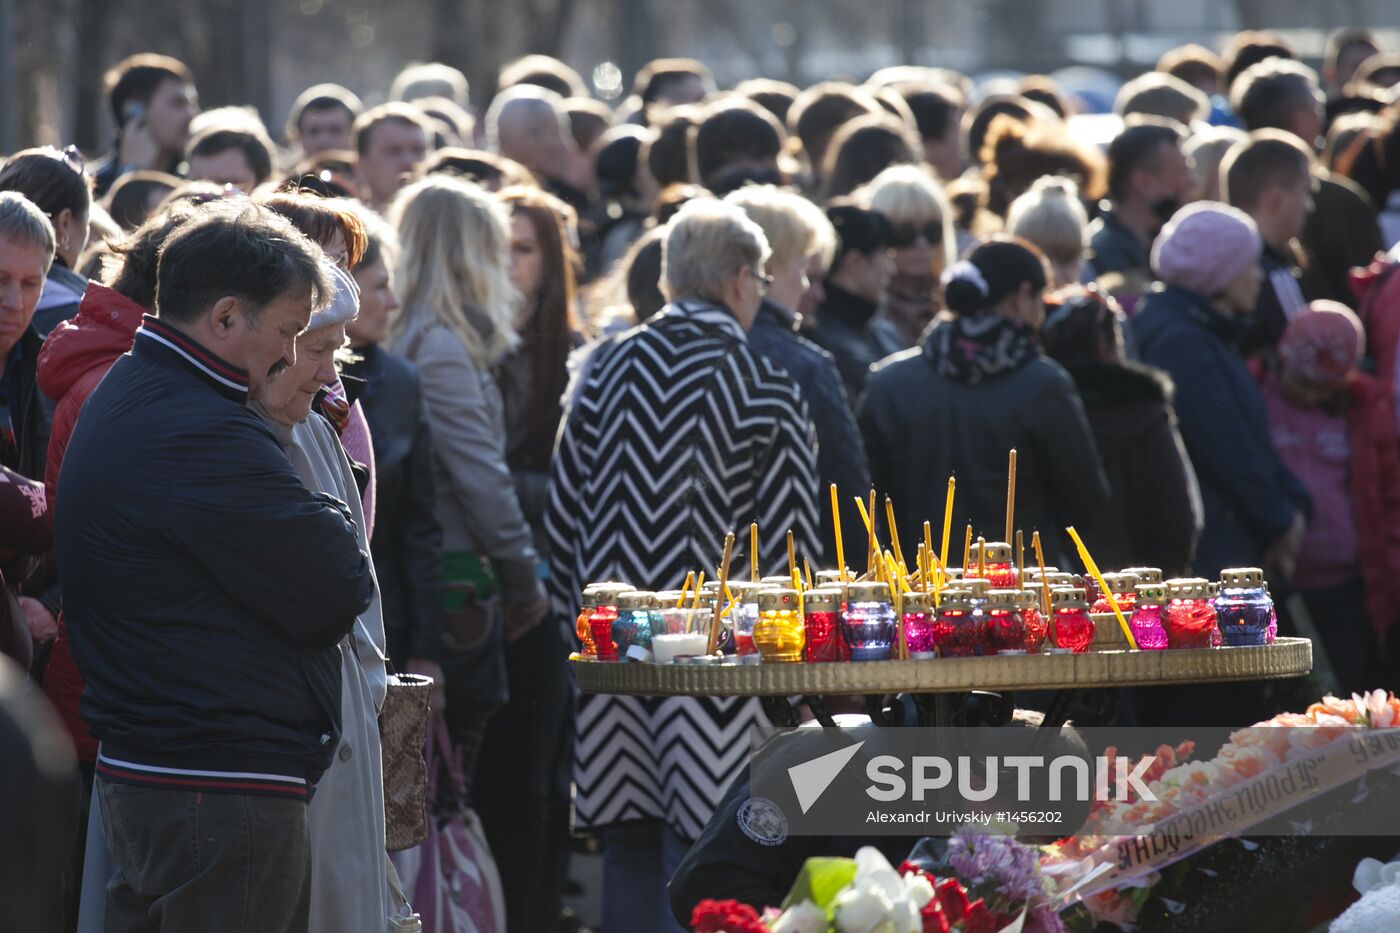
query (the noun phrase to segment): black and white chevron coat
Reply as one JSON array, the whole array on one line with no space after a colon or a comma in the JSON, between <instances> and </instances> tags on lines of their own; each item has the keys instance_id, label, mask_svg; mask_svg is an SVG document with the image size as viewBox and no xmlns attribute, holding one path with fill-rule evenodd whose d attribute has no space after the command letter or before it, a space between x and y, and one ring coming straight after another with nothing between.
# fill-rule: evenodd
<instances>
[{"instance_id":1,"label":"black and white chevron coat","mask_svg":"<svg viewBox=\"0 0 1400 933\"><path fill-rule=\"evenodd\" d=\"M621 580L645 589L679 589L687 570L704 570L713 579L725 532L736 530L735 572L748 571L748 524L760 523L760 565L764 575L786 569L785 533L791 527L799 554L817 554L818 492L815 432L800 392L785 372L752 352L736 319L718 306L693 301L669 305L650 321L596 351L566 417L556 453L546 522L550 544L551 592L554 608L572 631L583 586L594 581ZM747 762L749 726L765 722L756 699L650 698L583 694L579 699L575 729L576 829L596 828L627 820L660 817L687 840L697 838L724 791Z\"/></svg>"}]
</instances>

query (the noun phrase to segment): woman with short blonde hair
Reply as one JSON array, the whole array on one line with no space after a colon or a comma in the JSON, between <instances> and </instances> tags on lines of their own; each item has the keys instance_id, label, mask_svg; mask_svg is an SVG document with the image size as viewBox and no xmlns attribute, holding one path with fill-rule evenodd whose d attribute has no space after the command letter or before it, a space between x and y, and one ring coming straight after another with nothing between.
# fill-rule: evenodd
<instances>
[{"instance_id":1,"label":"woman with short blonde hair","mask_svg":"<svg viewBox=\"0 0 1400 933\"><path fill-rule=\"evenodd\" d=\"M857 193L858 197L889 222L895 270L888 289L885 315L898 328L907 346L914 346L942 304L939 276L957 255L952 210L941 186L927 169L912 165L897 165L883 171Z\"/></svg>"},{"instance_id":2,"label":"woman with short blonde hair","mask_svg":"<svg viewBox=\"0 0 1400 933\"><path fill-rule=\"evenodd\" d=\"M504 644L525 634L542 620L547 610L539 577L539 561L506 459L503 402L491 369L516 342L511 319L517 295L509 280L510 215L505 205L473 183L445 176L430 176L406 188L397 199L391 218L399 233L400 249L394 277L403 307L389 325L389 349L417 366L432 437L436 511L442 524L444 596L442 618L448 725L464 752L463 773L471 776L487 720L506 700Z\"/></svg>"},{"instance_id":3,"label":"woman with short blonde hair","mask_svg":"<svg viewBox=\"0 0 1400 933\"><path fill-rule=\"evenodd\" d=\"M748 186L728 195L725 200L741 208L762 229L773 251L766 268L772 282L748 334L749 346L760 356L785 370L797 385L810 412L818 439L818 473L823 490L833 483L842 488L864 489L870 486L863 445L841 373L832 355L804 335L813 333L811 326L803 330L804 317L797 310L810 286L807 273L815 258L828 269L837 236L825 212L795 192L771 186ZM851 513L843 543L853 549L862 546L857 517ZM830 512L822 512L822 543L827 549L835 539ZM825 557L834 561L834 555L828 551Z\"/></svg>"},{"instance_id":4,"label":"woman with short blonde hair","mask_svg":"<svg viewBox=\"0 0 1400 933\"><path fill-rule=\"evenodd\" d=\"M750 185L729 194L724 201L738 207L762 229L772 252L766 264L768 274L773 278L768 297L790 311L795 310L808 286L806 274L813 257L820 256L828 262L835 245L835 234L823 211L811 202L793 191L770 185Z\"/></svg>"}]
</instances>

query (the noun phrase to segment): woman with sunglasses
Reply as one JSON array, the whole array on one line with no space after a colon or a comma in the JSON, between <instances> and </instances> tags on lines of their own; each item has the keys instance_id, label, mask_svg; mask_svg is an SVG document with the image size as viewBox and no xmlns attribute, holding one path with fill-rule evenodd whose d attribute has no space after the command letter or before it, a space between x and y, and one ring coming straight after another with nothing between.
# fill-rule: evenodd
<instances>
[{"instance_id":1,"label":"woman with sunglasses","mask_svg":"<svg viewBox=\"0 0 1400 933\"><path fill-rule=\"evenodd\" d=\"M859 418L876 489L893 497L905 548L912 551L923 519L941 513L947 477L956 474L958 485L953 526L960 529L968 523L990 539L1000 539L1004 529L1008 451L1018 450L1015 527L1041 530L1046 542L1046 560L1063 567L1071 552L1058 530L1074 524L1094 548L1094 531L1111 493L1080 397L1066 372L1041 352L1038 336L1046 315L1043 295L1050 276L1044 255L1027 241L1002 236L984 242L942 275L948 310L937 317L920 347L896 355L873 370Z\"/></svg>"},{"instance_id":2,"label":"woman with sunglasses","mask_svg":"<svg viewBox=\"0 0 1400 933\"><path fill-rule=\"evenodd\" d=\"M940 277L945 267L956 257L952 210L940 185L925 169L914 165L896 165L881 172L862 191L870 209L884 216L890 225L894 270L888 289L884 315L903 337L905 346L915 346L941 306Z\"/></svg>"},{"instance_id":3,"label":"woman with sunglasses","mask_svg":"<svg viewBox=\"0 0 1400 933\"><path fill-rule=\"evenodd\" d=\"M88 281L74 269L88 241L88 222L92 202L88 180L84 174L82 160L75 146L62 150L50 147L23 150L9 157L0 168L0 191L14 191L24 196L48 216L55 232L55 257L30 324L42 339L58 324L75 316Z\"/></svg>"}]
</instances>

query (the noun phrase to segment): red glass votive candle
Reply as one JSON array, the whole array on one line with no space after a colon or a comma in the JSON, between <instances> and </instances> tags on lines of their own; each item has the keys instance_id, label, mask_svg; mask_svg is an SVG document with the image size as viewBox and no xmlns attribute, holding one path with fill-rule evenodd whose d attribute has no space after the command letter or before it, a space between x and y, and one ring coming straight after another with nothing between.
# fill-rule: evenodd
<instances>
[{"instance_id":1,"label":"red glass votive candle","mask_svg":"<svg viewBox=\"0 0 1400 933\"><path fill-rule=\"evenodd\" d=\"M840 622L841 590L834 588L820 587L806 592L803 597L806 638L804 655L806 662L825 663L846 660Z\"/></svg>"},{"instance_id":2,"label":"red glass votive candle","mask_svg":"<svg viewBox=\"0 0 1400 933\"><path fill-rule=\"evenodd\" d=\"M1025 648L1025 624L1020 605L1020 592L1012 589L993 589L988 592L987 601L983 608L983 654L992 655L1005 651L1023 652Z\"/></svg>"},{"instance_id":3,"label":"red glass votive candle","mask_svg":"<svg viewBox=\"0 0 1400 933\"><path fill-rule=\"evenodd\" d=\"M1077 587L1062 587L1051 590L1051 637L1056 647L1079 653L1087 652L1094 638L1095 628L1083 590Z\"/></svg>"},{"instance_id":4,"label":"red glass votive candle","mask_svg":"<svg viewBox=\"0 0 1400 933\"><path fill-rule=\"evenodd\" d=\"M1136 587L1140 581L1135 575L1125 571L1124 572L1103 574L1103 578L1125 618L1132 614L1136 602ZM1091 613L1113 613L1113 606L1105 595L1100 594L1092 606Z\"/></svg>"},{"instance_id":5,"label":"red glass votive candle","mask_svg":"<svg viewBox=\"0 0 1400 933\"><path fill-rule=\"evenodd\" d=\"M1184 578L1167 581L1168 601L1163 614L1168 646L1173 649L1197 649L1214 647L1220 644L1220 636L1216 611L1211 602L1210 584L1207 580L1196 578Z\"/></svg>"},{"instance_id":6,"label":"red glass votive candle","mask_svg":"<svg viewBox=\"0 0 1400 933\"><path fill-rule=\"evenodd\" d=\"M1020 590L1019 605L1025 630L1024 650L1028 653L1039 653L1047 636L1047 620L1042 610L1042 593L1039 588Z\"/></svg>"},{"instance_id":7,"label":"red glass votive candle","mask_svg":"<svg viewBox=\"0 0 1400 933\"><path fill-rule=\"evenodd\" d=\"M944 592L936 614L933 627L935 644L940 657L968 657L978 655L982 649L981 614L974 607L974 596L968 591Z\"/></svg>"}]
</instances>

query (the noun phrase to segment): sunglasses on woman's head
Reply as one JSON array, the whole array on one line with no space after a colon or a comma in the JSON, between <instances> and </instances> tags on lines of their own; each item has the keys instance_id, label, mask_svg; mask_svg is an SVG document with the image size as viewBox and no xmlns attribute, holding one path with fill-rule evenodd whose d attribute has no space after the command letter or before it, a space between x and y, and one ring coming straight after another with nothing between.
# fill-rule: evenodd
<instances>
[{"instance_id":1,"label":"sunglasses on woman's head","mask_svg":"<svg viewBox=\"0 0 1400 933\"><path fill-rule=\"evenodd\" d=\"M83 174L85 164L82 156L76 145L70 145L62 149L52 146L43 147L44 153L50 157L63 162L79 174Z\"/></svg>"},{"instance_id":2,"label":"sunglasses on woman's head","mask_svg":"<svg viewBox=\"0 0 1400 933\"><path fill-rule=\"evenodd\" d=\"M914 245L919 236L923 236L930 246L939 246L943 240L943 223L941 219L928 222L922 226L904 223L891 224L890 245L895 248L903 248Z\"/></svg>"}]
</instances>

